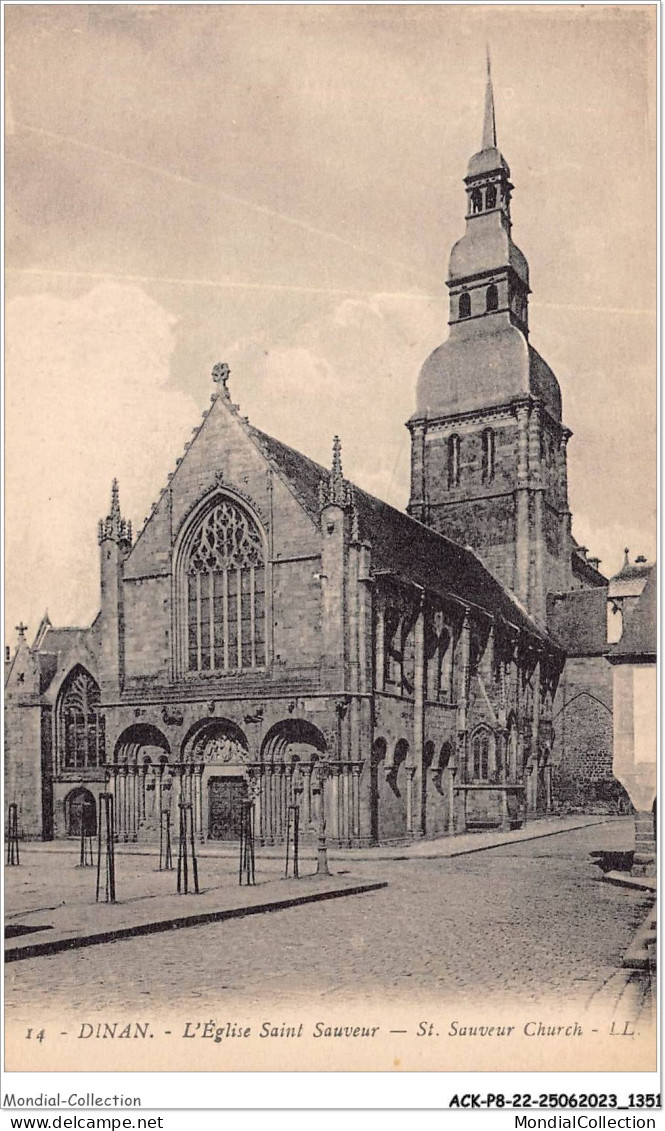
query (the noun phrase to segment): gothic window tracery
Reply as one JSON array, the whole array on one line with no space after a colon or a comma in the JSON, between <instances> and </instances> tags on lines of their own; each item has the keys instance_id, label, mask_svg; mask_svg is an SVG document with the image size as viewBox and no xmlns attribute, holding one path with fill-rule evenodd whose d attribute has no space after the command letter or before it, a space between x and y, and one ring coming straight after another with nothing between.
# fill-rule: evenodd
<instances>
[{"instance_id":1,"label":"gothic window tracery","mask_svg":"<svg viewBox=\"0 0 665 1131\"><path fill-rule=\"evenodd\" d=\"M255 521L231 499L222 498L210 509L201 521L190 544L184 565L186 581L187 633L187 667L189 671L236 670L265 665L265 564L262 538Z\"/></svg>"},{"instance_id":2,"label":"gothic window tracery","mask_svg":"<svg viewBox=\"0 0 665 1131\"><path fill-rule=\"evenodd\" d=\"M477 728L471 738L468 767L469 779L473 781L488 781L493 771L494 751L494 737L490 729L486 725Z\"/></svg>"},{"instance_id":3,"label":"gothic window tracery","mask_svg":"<svg viewBox=\"0 0 665 1131\"><path fill-rule=\"evenodd\" d=\"M96 768L105 762L105 741L104 718L99 712L100 688L93 678L82 666L77 666L69 676L61 693L59 708L60 738L60 761L62 769Z\"/></svg>"}]
</instances>

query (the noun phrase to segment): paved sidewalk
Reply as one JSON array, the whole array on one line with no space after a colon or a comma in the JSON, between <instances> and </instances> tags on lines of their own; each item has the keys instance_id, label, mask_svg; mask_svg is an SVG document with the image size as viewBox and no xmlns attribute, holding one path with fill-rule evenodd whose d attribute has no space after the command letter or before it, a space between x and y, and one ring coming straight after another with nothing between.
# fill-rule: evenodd
<instances>
[{"instance_id":1,"label":"paved sidewalk","mask_svg":"<svg viewBox=\"0 0 665 1131\"><path fill-rule=\"evenodd\" d=\"M284 846L264 847L256 852L261 864L260 882L254 887L239 887L237 869L238 847L208 843L197 848L202 894L185 896L176 894L176 873L158 871L156 844L118 844L117 849L117 904L95 903L95 867L77 868L78 848L75 841L28 842L21 846L21 866L6 870L6 962L147 933L153 933L364 892L383 887L385 883L355 879L343 870L333 877L316 879L313 875L314 846L305 846L301 853L301 881L282 879ZM445 859L538 839L615 820L605 816L576 816L538 820L520 829L470 833L400 846L329 851L331 861L352 864L357 861L409 861Z\"/></svg>"},{"instance_id":2,"label":"paved sidewalk","mask_svg":"<svg viewBox=\"0 0 665 1131\"><path fill-rule=\"evenodd\" d=\"M62 902L58 907L29 909L8 916L10 931L23 932L5 939L5 961L10 962L113 941L143 934L151 934L251 915L373 891L388 886L385 882L359 881L338 876L324 877L306 876L299 880L270 880L253 886L223 885L202 890L200 894L174 895L175 872L160 873L162 891L168 881L171 889L169 894L153 894L147 893L141 897L131 896L114 904L93 902L89 893L86 902ZM93 869L84 869L86 880L92 880Z\"/></svg>"},{"instance_id":3,"label":"paved sidewalk","mask_svg":"<svg viewBox=\"0 0 665 1131\"><path fill-rule=\"evenodd\" d=\"M514 843L520 843L609 822L626 822L627 818L604 815L589 815L580 814L560 817L542 818L528 823L519 829L479 831L431 839L418 840L409 844L356 848L328 848L328 854L330 861L369 861L425 859L447 859ZM238 859L238 846L207 841L197 847L197 857L204 858ZM21 851L36 851L51 854L65 853L71 855L74 840L48 842L30 841L21 845ZM124 855L155 856L158 852L156 843L118 843L115 853ZM256 859L283 860L285 848L281 846L256 846ZM312 843L300 846L300 860L315 860L317 848Z\"/></svg>"}]
</instances>

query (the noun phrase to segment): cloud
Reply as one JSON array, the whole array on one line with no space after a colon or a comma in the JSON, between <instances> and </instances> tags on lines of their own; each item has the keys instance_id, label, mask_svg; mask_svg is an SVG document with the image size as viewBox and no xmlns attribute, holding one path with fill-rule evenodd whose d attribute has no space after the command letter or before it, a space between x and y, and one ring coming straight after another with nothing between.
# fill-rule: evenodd
<instances>
[{"instance_id":1,"label":"cloud","mask_svg":"<svg viewBox=\"0 0 665 1131\"><path fill-rule=\"evenodd\" d=\"M253 423L323 463L329 464L333 434L341 435L345 475L372 493L379 494L398 507L406 505L409 479L409 436L404 424L414 410L417 373L428 351L440 342L443 335L440 302L419 296L375 294L365 299L347 299L303 322L296 330L288 326L288 341L281 342L268 335L235 343L232 366L232 392Z\"/></svg>"},{"instance_id":2,"label":"cloud","mask_svg":"<svg viewBox=\"0 0 665 1131\"><path fill-rule=\"evenodd\" d=\"M175 318L137 287L107 282L76 298L65 299L46 294L17 298L8 304L6 316L6 601L10 630L21 616L33 631L47 606L53 623L88 623L97 611L99 578L96 527L98 518L108 512L111 478L119 477L123 514L141 522L175 460L176 450L198 418L197 407L189 396L169 385L171 355L175 346Z\"/></svg>"}]
</instances>

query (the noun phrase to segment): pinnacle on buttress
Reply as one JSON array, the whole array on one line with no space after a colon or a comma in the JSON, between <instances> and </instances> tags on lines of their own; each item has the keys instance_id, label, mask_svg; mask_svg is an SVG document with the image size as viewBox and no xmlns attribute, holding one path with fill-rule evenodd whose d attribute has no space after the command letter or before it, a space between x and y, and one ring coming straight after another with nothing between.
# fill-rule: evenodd
<instances>
[{"instance_id":1,"label":"pinnacle on buttress","mask_svg":"<svg viewBox=\"0 0 665 1131\"><path fill-rule=\"evenodd\" d=\"M120 519L119 488L117 477L112 480L110 517L117 521L121 520Z\"/></svg>"},{"instance_id":2,"label":"pinnacle on buttress","mask_svg":"<svg viewBox=\"0 0 665 1131\"><path fill-rule=\"evenodd\" d=\"M98 540L100 544L107 539L122 545L124 549L130 549L132 542L132 523L122 518L120 509L118 480L114 478L112 482L110 510L106 518L99 521L98 528Z\"/></svg>"},{"instance_id":3,"label":"pinnacle on buttress","mask_svg":"<svg viewBox=\"0 0 665 1131\"><path fill-rule=\"evenodd\" d=\"M333 440L332 460L331 469L326 478L320 481L318 491L318 499L320 508L330 505L335 505L345 508L349 505L349 490L343 476L341 457L341 445L339 437L336 435Z\"/></svg>"},{"instance_id":4,"label":"pinnacle on buttress","mask_svg":"<svg viewBox=\"0 0 665 1131\"><path fill-rule=\"evenodd\" d=\"M339 437L336 434L333 440L332 462L330 476L330 502L336 503L341 506L344 506L346 502L346 494L342 470L341 453L341 445Z\"/></svg>"}]
</instances>

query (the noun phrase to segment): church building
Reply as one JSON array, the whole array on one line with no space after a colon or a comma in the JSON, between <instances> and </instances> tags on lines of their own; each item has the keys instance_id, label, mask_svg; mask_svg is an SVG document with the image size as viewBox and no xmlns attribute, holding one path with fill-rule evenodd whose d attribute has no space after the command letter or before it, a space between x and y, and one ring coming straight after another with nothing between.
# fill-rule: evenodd
<instances>
[{"instance_id":1,"label":"church building","mask_svg":"<svg viewBox=\"0 0 665 1131\"><path fill-rule=\"evenodd\" d=\"M565 749L557 750L557 716L574 732L577 710L561 697L567 655L578 636L562 640L556 626L607 620L608 583L572 536L566 473L568 440L557 377L529 342L528 263L512 239L510 170L497 145L492 85L488 74L482 143L465 176L466 231L450 254L450 336L423 364L411 420L411 493L405 514L344 479L340 441L335 437L328 469L255 428L232 401L226 364L214 366L212 400L141 531L134 537L114 481L108 515L99 522L100 611L90 628L54 628L45 617L31 645L23 624L6 675L6 800L17 804L23 836L46 839L79 835L83 813L93 826L100 791L113 791L119 840L156 840L165 810L175 822L178 800L190 801L199 840L237 840L241 799L252 799L257 842L272 845L285 840L288 806L298 803L304 836L314 837L317 805L324 796L328 841L341 847L400 842L487 827L510 828L552 810ZM596 775L611 777L611 671L603 655L610 692L608 737L595 746ZM573 620L563 614L571 599L578 602Z\"/></svg>"}]
</instances>

